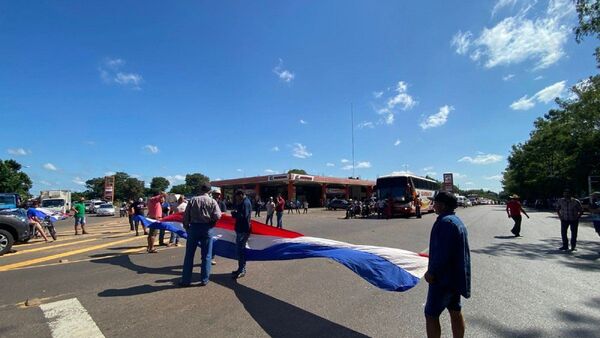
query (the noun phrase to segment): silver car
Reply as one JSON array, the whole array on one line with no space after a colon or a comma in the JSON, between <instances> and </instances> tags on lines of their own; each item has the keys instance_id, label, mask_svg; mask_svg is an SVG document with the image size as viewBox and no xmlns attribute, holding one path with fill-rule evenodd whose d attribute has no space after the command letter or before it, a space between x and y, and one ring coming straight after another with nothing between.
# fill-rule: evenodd
<instances>
[{"instance_id":1,"label":"silver car","mask_svg":"<svg viewBox=\"0 0 600 338\"><path fill-rule=\"evenodd\" d=\"M97 217L98 216L114 216L115 214L115 209L113 205L109 203L107 203L99 206L96 210Z\"/></svg>"}]
</instances>

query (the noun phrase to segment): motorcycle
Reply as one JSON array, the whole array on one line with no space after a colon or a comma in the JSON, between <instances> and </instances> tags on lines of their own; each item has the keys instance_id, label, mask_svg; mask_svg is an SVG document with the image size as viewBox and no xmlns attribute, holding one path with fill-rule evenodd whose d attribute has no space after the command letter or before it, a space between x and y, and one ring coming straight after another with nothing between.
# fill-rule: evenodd
<instances>
[{"instance_id":1,"label":"motorcycle","mask_svg":"<svg viewBox=\"0 0 600 338\"><path fill-rule=\"evenodd\" d=\"M54 225L52 221L51 220L50 216L46 216L42 222L41 221L41 225L45 232L48 234L55 240L57 239L57 233Z\"/></svg>"}]
</instances>

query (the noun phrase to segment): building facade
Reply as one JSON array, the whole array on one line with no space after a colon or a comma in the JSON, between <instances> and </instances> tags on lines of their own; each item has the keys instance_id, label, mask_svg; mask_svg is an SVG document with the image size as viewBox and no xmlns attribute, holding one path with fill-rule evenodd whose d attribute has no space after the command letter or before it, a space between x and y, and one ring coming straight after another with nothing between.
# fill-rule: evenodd
<instances>
[{"instance_id":1,"label":"building facade","mask_svg":"<svg viewBox=\"0 0 600 338\"><path fill-rule=\"evenodd\" d=\"M251 177L212 181L210 185L220 188L226 199L231 199L235 191L239 189L244 190L247 195L254 199L258 197L263 201L271 197L275 198L280 193L287 201L291 200L308 201L310 207L323 206L330 200L334 198L355 199L362 199L371 197L375 185L375 181L345 178L340 178L302 174L278 174L272 175Z\"/></svg>"}]
</instances>

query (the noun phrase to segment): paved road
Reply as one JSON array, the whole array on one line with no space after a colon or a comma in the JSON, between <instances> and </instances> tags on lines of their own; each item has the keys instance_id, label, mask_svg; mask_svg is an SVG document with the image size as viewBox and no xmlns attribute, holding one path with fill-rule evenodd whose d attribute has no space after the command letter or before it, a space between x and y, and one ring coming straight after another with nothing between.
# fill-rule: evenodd
<instances>
[{"instance_id":1,"label":"paved road","mask_svg":"<svg viewBox=\"0 0 600 338\"><path fill-rule=\"evenodd\" d=\"M90 236L71 236L70 224L61 224L59 231L68 235L51 244L34 242L16 247L16 253L0 257L0 337L51 337L49 321L40 307L22 305L26 299L38 298L45 304L76 298L105 337L158 336L268 336L283 337L336 336L420 337L424 335L423 305L427 290L424 282L406 293L393 293L376 289L339 264L323 259L312 259L276 262L249 262L248 276L235 283L228 276L235 267L235 261L219 258L208 286L183 289L173 287L181 272L183 248L165 248L153 255L143 253L144 237L133 237L124 219L90 217ZM581 225L578 253L564 253L556 250L560 245L558 220L551 213L531 212L532 219L523 221L523 238L510 237L510 221L500 206L479 206L457 211L469 228L473 270L473 296L463 303L469 337L600 337L600 240L588 223ZM310 215L284 215L285 227L305 234L354 243L396 247L414 251L426 250L434 215L426 215L421 219L367 220L342 220L343 212L311 211ZM443 321L445 333L450 332L446 314Z\"/></svg>"}]
</instances>

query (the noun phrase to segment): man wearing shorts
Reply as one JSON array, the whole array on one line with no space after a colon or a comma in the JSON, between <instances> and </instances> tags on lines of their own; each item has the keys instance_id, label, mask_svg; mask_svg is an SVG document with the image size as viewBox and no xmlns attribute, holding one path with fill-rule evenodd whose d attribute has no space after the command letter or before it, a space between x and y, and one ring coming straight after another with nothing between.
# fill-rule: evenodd
<instances>
[{"instance_id":1,"label":"man wearing shorts","mask_svg":"<svg viewBox=\"0 0 600 338\"><path fill-rule=\"evenodd\" d=\"M430 237L428 270L424 276L429 285L427 300L424 311L426 319L426 329L428 338L441 337L441 329L439 317L444 310L448 309L450 314L453 337L464 337L465 325L461 310L461 297L470 298L470 280L471 276L470 263L470 254L466 229L464 225L454 212L457 206L457 198L452 194L441 190L434 196L434 211L439 215L432 228Z\"/></svg>"},{"instance_id":2,"label":"man wearing shorts","mask_svg":"<svg viewBox=\"0 0 600 338\"><path fill-rule=\"evenodd\" d=\"M74 225L75 235L79 235L78 229L78 225L80 225L81 226L82 234L88 234L85 230L86 219L85 216L85 209L84 198L82 197L81 199L72 206L71 210L75 212L74 216L74 220L75 224Z\"/></svg>"}]
</instances>

